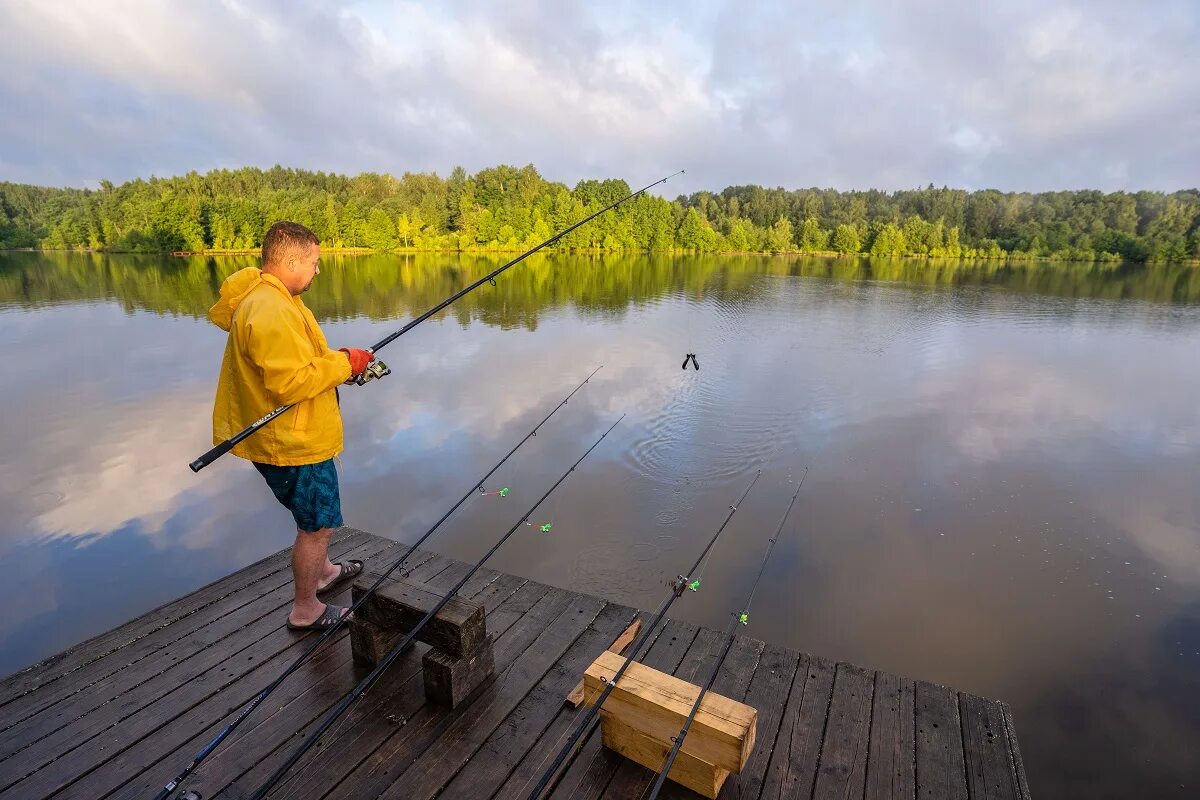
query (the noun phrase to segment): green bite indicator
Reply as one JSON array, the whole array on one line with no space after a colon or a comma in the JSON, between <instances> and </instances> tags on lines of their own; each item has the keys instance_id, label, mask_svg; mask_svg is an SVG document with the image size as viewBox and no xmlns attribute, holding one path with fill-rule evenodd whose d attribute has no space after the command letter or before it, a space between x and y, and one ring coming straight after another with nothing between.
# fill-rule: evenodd
<instances>
[{"instance_id":1,"label":"green bite indicator","mask_svg":"<svg viewBox=\"0 0 1200 800\"><path fill-rule=\"evenodd\" d=\"M695 579L687 585L688 589L696 593L700 587L701 583L699 579Z\"/></svg>"},{"instance_id":2,"label":"green bite indicator","mask_svg":"<svg viewBox=\"0 0 1200 800\"><path fill-rule=\"evenodd\" d=\"M744 625L748 625L748 613L741 613L739 617L739 622Z\"/></svg>"}]
</instances>

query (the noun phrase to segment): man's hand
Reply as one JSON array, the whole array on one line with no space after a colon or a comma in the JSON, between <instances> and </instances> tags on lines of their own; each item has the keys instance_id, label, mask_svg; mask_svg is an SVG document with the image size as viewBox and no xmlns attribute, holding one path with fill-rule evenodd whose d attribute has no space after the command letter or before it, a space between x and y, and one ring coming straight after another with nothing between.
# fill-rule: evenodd
<instances>
[{"instance_id":1,"label":"man's hand","mask_svg":"<svg viewBox=\"0 0 1200 800\"><path fill-rule=\"evenodd\" d=\"M339 348L341 352L346 353L351 366L351 379L355 378L360 375L375 358L374 354L364 349L352 348Z\"/></svg>"}]
</instances>

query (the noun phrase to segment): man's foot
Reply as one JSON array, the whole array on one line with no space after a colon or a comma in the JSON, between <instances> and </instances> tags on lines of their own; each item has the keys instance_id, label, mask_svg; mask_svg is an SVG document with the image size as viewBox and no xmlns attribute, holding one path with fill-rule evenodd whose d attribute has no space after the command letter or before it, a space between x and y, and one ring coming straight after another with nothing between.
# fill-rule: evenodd
<instances>
[{"instance_id":1,"label":"man's foot","mask_svg":"<svg viewBox=\"0 0 1200 800\"><path fill-rule=\"evenodd\" d=\"M297 616L295 607L288 618L287 625L288 629L295 631L324 630L335 626L348 615L349 609L332 605L325 605L317 616L312 619L306 619L302 616Z\"/></svg>"},{"instance_id":2,"label":"man's foot","mask_svg":"<svg viewBox=\"0 0 1200 800\"><path fill-rule=\"evenodd\" d=\"M317 592L322 593L345 580L355 577L363 571L364 565L361 560L349 560L345 562L327 565L326 573L322 576L322 580L318 585Z\"/></svg>"}]
</instances>

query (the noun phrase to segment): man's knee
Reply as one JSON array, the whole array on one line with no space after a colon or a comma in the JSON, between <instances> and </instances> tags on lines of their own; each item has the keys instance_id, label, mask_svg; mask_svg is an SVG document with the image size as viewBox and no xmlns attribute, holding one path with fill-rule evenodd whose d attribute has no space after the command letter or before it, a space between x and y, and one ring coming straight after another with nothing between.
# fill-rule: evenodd
<instances>
[{"instance_id":1,"label":"man's knee","mask_svg":"<svg viewBox=\"0 0 1200 800\"><path fill-rule=\"evenodd\" d=\"M333 528L325 528L315 531L307 531L297 528L296 544L302 547L314 547L323 549L327 549L332 537Z\"/></svg>"}]
</instances>

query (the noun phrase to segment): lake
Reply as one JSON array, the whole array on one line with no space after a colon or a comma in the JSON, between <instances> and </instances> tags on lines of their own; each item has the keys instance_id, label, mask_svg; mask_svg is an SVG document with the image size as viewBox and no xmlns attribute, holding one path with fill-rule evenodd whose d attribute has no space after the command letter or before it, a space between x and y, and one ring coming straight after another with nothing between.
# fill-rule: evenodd
<instances>
[{"instance_id":1,"label":"lake","mask_svg":"<svg viewBox=\"0 0 1200 800\"><path fill-rule=\"evenodd\" d=\"M347 434L341 483L347 524L412 542L596 366L602 371L494 477L508 495L472 498L427 545L472 562L623 412L629 415L533 517L553 529L519 531L489 566L643 608L657 606L668 580L690 564L759 467L764 472L706 565L702 591L675 605L676 616L721 629L752 581L765 547L806 465L809 475L757 595L746 634L808 652L950 685L1011 703L1032 792L1039 798L1195 797L1200 782L1200 269L1122 265L1004 265L779 257L537 256L381 351L393 375L340 393ZM0 675L9 673L290 545L292 524L251 466L229 455L196 475L186 465L211 445L211 403L226 335L204 319L223 277L257 259L2 253L0 259L0 571ZM327 256L307 298L333 346L368 346L498 263L494 258L454 255ZM700 371L679 368L688 352L697 354Z\"/></svg>"}]
</instances>

